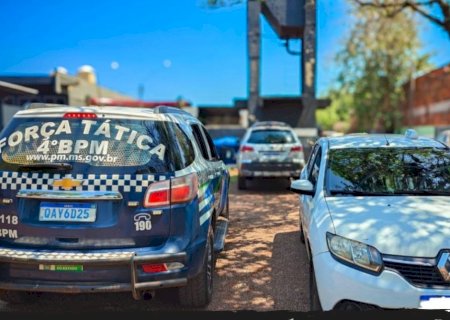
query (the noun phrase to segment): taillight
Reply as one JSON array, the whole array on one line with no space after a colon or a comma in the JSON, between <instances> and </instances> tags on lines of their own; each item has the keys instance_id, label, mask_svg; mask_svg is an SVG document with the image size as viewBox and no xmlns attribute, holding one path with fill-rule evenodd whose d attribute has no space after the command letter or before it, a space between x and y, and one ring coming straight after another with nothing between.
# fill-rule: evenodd
<instances>
[{"instance_id":1,"label":"taillight","mask_svg":"<svg viewBox=\"0 0 450 320\"><path fill-rule=\"evenodd\" d=\"M63 118L68 119L93 119L97 118L97 115L95 113L81 112L69 112L64 114Z\"/></svg>"},{"instance_id":2,"label":"taillight","mask_svg":"<svg viewBox=\"0 0 450 320\"><path fill-rule=\"evenodd\" d=\"M171 204L188 202L194 199L198 191L198 180L197 175L194 173L181 177L173 178L169 180L152 183L147 190L144 201L144 207L158 207L167 206Z\"/></svg>"},{"instance_id":3,"label":"taillight","mask_svg":"<svg viewBox=\"0 0 450 320\"><path fill-rule=\"evenodd\" d=\"M254 148L253 147L244 145L244 146L241 147L241 152L253 152L254 150Z\"/></svg>"},{"instance_id":4,"label":"taillight","mask_svg":"<svg viewBox=\"0 0 450 320\"><path fill-rule=\"evenodd\" d=\"M170 263L152 264L142 264L142 270L146 273L156 273L170 271L180 269L182 269L185 265L179 262L168 262Z\"/></svg>"},{"instance_id":5,"label":"taillight","mask_svg":"<svg viewBox=\"0 0 450 320\"><path fill-rule=\"evenodd\" d=\"M291 148L291 152L301 152L303 150L302 146L295 146Z\"/></svg>"},{"instance_id":6,"label":"taillight","mask_svg":"<svg viewBox=\"0 0 450 320\"><path fill-rule=\"evenodd\" d=\"M197 174L193 173L183 177L175 178L171 180L171 203L181 203L190 201L195 198L198 192L198 181Z\"/></svg>"},{"instance_id":7,"label":"taillight","mask_svg":"<svg viewBox=\"0 0 450 320\"><path fill-rule=\"evenodd\" d=\"M143 263L142 268L145 273L153 273L164 272L168 270L166 265L164 264L144 264Z\"/></svg>"}]
</instances>

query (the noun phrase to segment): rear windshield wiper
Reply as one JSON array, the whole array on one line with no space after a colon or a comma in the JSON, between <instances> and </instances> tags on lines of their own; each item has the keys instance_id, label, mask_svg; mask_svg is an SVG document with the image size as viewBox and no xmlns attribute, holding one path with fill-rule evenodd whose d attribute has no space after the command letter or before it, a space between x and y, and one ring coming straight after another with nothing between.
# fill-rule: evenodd
<instances>
[{"instance_id":1,"label":"rear windshield wiper","mask_svg":"<svg viewBox=\"0 0 450 320\"><path fill-rule=\"evenodd\" d=\"M369 191L351 190L341 190L336 189L332 190L329 190L329 194L332 195L340 195L338 194L346 195L365 196L385 196L394 195L393 193L389 192L373 192Z\"/></svg>"},{"instance_id":2,"label":"rear windshield wiper","mask_svg":"<svg viewBox=\"0 0 450 320\"><path fill-rule=\"evenodd\" d=\"M57 171L66 172L71 171L73 167L71 164L67 163L36 163L34 164L20 165L18 168L19 171L26 172L33 172L52 171Z\"/></svg>"}]
</instances>

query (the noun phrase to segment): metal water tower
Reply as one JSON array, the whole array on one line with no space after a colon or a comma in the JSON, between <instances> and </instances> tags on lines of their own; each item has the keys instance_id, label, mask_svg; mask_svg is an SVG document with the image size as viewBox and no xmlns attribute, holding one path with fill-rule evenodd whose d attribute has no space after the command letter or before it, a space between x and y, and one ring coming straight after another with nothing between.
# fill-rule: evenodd
<instances>
[{"instance_id":1,"label":"metal water tower","mask_svg":"<svg viewBox=\"0 0 450 320\"><path fill-rule=\"evenodd\" d=\"M247 107L252 121L259 120L279 120L287 122L293 127L316 128L315 112L317 108L324 108L330 104L330 99L316 99L316 0L247 0L247 33L249 78ZM301 39L302 49L299 55L301 62L301 82L300 95L296 97L261 97L260 90L261 33L260 18L261 14L265 17L280 39L286 40L286 47L290 53L289 39Z\"/></svg>"}]
</instances>

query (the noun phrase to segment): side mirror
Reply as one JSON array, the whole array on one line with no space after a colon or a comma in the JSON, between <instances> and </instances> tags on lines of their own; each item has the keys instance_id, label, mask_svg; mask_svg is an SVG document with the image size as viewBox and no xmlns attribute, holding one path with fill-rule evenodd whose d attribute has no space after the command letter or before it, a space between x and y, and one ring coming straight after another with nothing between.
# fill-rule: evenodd
<instances>
[{"instance_id":1,"label":"side mirror","mask_svg":"<svg viewBox=\"0 0 450 320\"><path fill-rule=\"evenodd\" d=\"M291 191L298 194L310 195L314 195L314 187L312 183L308 180L302 179L298 180L296 180L292 181L290 188Z\"/></svg>"}]
</instances>

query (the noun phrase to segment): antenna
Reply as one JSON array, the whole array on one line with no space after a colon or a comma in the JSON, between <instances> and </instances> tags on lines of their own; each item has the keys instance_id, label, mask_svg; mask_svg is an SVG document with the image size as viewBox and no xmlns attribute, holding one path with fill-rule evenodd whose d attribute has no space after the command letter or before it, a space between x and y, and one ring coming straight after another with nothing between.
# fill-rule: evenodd
<instances>
[{"instance_id":1,"label":"antenna","mask_svg":"<svg viewBox=\"0 0 450 320\"><path fill-rule=\"evenodd\" d=\"M387 135L383 135L386 141L386 146L389 146L390 144L386 136Z\"/></svg>"}]
</instances>

